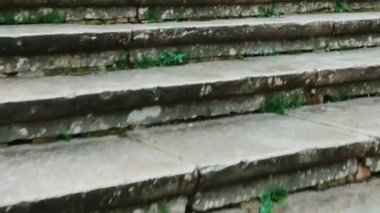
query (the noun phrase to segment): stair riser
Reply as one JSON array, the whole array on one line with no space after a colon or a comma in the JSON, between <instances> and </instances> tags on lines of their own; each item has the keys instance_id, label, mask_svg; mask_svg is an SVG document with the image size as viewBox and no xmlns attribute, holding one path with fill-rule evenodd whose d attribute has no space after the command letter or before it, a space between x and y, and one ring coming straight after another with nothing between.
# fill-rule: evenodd
<instances>
[{"instance_id":1,"label":"stair riser","mask_svg":"<svg viewBox=\"0 0 380 213\"><path fill-rule=\"evenodd\" d=\"M204 118L210 118L234 114L238 114L258 111L264 102L267 94L261 93L248 95L223 97L224 98L194 102L185 102L168 105L157 105L144 107L140 109L128 110L103 114L61 118L48 121L44 121L27 123L17 123L10 125L0 126L0 142L10 142L18 140L31 140L37 138L48 138L34 141L37 143L47 141L52 138L66 134L71 136L95 133L95 135L101 135L119 132L116 129L122 130L126 128L143 125L153 125ZM367 82L347 83L334 86L324 86L315 88L301 89L295 89L282 92L275 92L283 95L302 94L306 98L306 104L320 104L324 96L337 97L343 92L349 97L362 96L380 94L380 81L369 81Z\"/></svg>"},{"instance_id":2,"label":"stair riser","mask_svg":"<svg viewBox=\"0 0 380 213\"><path fill-rule=\"evenodd\" d=\"M63 18L63 22L72 23L76 23L81 22L97 24L108 23L131 23L149 21L153 21L157 22L167 20L187 20L227 18L255 17L264 15L260 8L269 8L273 7L272 1L265 0L261 1L244 1L238 2L224 1L186 1L170 2L160 1L156 2L120 1L112 1L108 3L104 1L100 0L98 1L67 1L50 3L45 1L33 2L27 2L21 1L11 2L5 1L0 3L1 12L0 19L0 24L15 24L17 23L32 24L34 23L27 18L31 15L37 17L43 14L54 14ZM298 14L322 12L334 12L336 8L336 0L325 1L319 0L306 2L304 1L292 0L294 1L281 1L275 6L281 14ZM348 1L345 9L350 12L365 11L379 11L379 1L365 0L367 1ZM17 17L13 19L13 23L8 20L13 17Z\"/></svg>"},{"instance_id":3,"label":"stair riser","mask_svg":"<svg viewBox=\"0 0 380 213\"><path fill-rule=\"evenodd\" d=\"M264 14L260 10L260 8L272 8L272 2L267 3L251 5L250 4L224 5L181 7L174 7L168 6L139 8L138 12L138 16L141 21L147 21L152 15L154 13L158 20L164 21L177 20L190 20L209 19L230 18L253 17L260 17ZM336 2L332 1L310 1L298 2L295 1L291 2L279 2L276 7L281 15L295 14L316 13L334 13L336 6ZM370 1L361 1L353 2L349 1L347 5L347 10L352 12L367 11L378 11L380 8Z\"/></svg>"}]
</instances>

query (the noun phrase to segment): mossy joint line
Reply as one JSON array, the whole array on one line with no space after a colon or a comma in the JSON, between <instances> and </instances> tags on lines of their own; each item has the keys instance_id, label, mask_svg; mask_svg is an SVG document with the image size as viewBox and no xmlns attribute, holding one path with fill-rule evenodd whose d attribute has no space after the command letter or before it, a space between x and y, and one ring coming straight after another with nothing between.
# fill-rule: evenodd
<instances>
[{"instance_id":1,"label":"mossy joint line","mask_svg":"<svg viewBox=\"0 0 380 213\"><path fill-rule=\"evenodd\" d=\"M261 105L260 110L260 112L265 113L276 113L282 115L284 115L287 110L297 108L305 104L306 100L305 95L304 95L300 93L296 93L292 94L276 94L267 96L264 101Z\"/></svg>"},{"instance_id":2,"label":"mossy joint line","mask_svg":"<svg viewBox=\"0 0 380 213\"><path fill-rule=\"evenodd\" d=\"M259 6L258 11L257 17L261 18L278 17L280 16L280 5L278 1L279 0L272 0L272 2L270 6L265 6L263 5Z\"/></svg>"},{"instance_id":3,"label":"mossy joint line","mask_svg":"<svg viewBox=\"0 0 380 213\"><path fill-rule=\"evenodd\" d=\"M53 11L51 12L43 13L45 12L32 12L24 14L19 14L19 15L14 11L6 11L2 13L0 13L0 25L7 25L28 24L42 24L46 23L57 24L64 23L66 22L66 18L65 16Z\"/></svg>"},{"instance_id":4,"label":"mossy joint line","mask_svg":"<svg viewBox=\"0 0 380 213\"><path fill-rule=\"evenodd\" d=\"M188 58L186 53L181 52L177 51L165 50L157 57L159 58L143 58L135 63L135 67L138 68L143 69L151 67L161 67L166 66L183 65L188 63Z\"/></svg>"}]
</instances>

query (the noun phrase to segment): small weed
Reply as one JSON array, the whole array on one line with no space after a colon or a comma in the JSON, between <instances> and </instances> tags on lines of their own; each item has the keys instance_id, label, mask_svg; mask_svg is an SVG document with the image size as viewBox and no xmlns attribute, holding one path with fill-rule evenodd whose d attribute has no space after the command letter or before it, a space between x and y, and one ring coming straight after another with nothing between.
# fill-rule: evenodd
<instances>
[{"instance_id":1,"label":"small weed","mask_svg":"<svg viewBox=\"0 0 380 213\"><path fill-rule=\"evenodd\" d=\"M342 51L355 49L356 48L346 44L339 44L339 50L341 50Z\"/></svg>"},{"instance_id":2,"label":"small weed","mask_svg":"<svg viewBox=\"0 0 380 213\"><path fill-rule=\"evenodd\" d=\"M186 54L182 53L175 52L171 51L164 51L160 56L159 61L160 59L160 64L164 66L179 65L183 64L187 62L187 58Z\"/></svg>"},{"instance_id":3,"label":"small weed","mask_svg":"<svg viewBox=\"0 0 380 213\"><path fill-rule=\"evenodd\" d=\"M271 189L262 196L261 201L261 205L259 211L259 213L273 213L274 211L274 205L275 203L279 203L282 204L288 196L289 195L289 191L288 189L284 187L280 187L280 188Z\"/></svg>"},{"instance_id":4,"label":"small weed","mask_svg":"<svg viewBox=\"0 0 380 213\"><path fill-rule=\"evenodd\" d=\"M62 135L64 140L68 141L71 140L72 136L70 130L70 128L68 127L64 127L62 130Z\"/></svg>"},{"instance_id":5,"label":"small weed","mask_svg":"<svg viewBox=\"0 0 380 213\"><path fill-rule=\"evenodd\" d=\"M278 2L278 0L272 0L272 4L271 7L267 7L263 5L259 6L258 10L258 14L257 16L261 18L270 17L279 17L280 15L280 6Z\"/></svg>"},{"instance_id":6,"label":"small weed","mask_svg":"<svg viewBox=\"0 0 380 213\"><path fill-rule=\"evenodd\" d=\"M107 71L118 71L126 69L128 66L128 62L129 62L128 58L129 58L127 53L121 53L117 61L114 62L114 64L110 65L109 64L106 68Z\"/></svg>"},{"instance_id":7,"label":"small weed","mask_svg":"<svg viewBox=\"0 0 380 213\"><path fill-rule=\"evenodd\" d=\"M343 13L348 11L347 6L347 0L338 0L338 2L336 4L335 9L335 13Z\"/></svg>"},{"instance_id":8,"label":"small weed","mask_svg":"<svg viewBox=\"0 0 380 213\"><path fill-rule=\"evenodd\" d=\"M274 112L272 113L277 113L282 115L285 114L286 110L291 109L297 108L301 106L305 103L305 97L301 94L295 93L297 94L292 94L287 96L285 95L272 95L268 96L262 104L260 110L261 112L265 113Z\"/></svg>"},{"instance_id":9,"label":"small weed","mask_svg":"<svg viewBox=\"0 0 380 213\"><path fill-rule=\"evenodd\" d=\"M160 204L159 205L159 212L162 213L170 213L169 208L167 205L167 204L162 203Z\"/></svg>"},{"instance_id":10,"label":"small weed","mask_svg":"<svg viewBox=\"0 0 380 213\"><path fill-rule=\"evenodd\" d=\"M167 66L178 65L182 65L187 63L187 55L184 53L166 50L160 54L158 58L159 59L144 58L136 63L136 67L139 68L146 68L158 66Z\"/></svg>"},{"instance_id":11,"label":"small weed","mask_svg":"<svg viewBox=\"0 0 380 213\"><path fill-rule=\"evenodd\" d=\"M329 103L334 102L345 101L351 98L350 97L350 96L348 91L346 90L341 90L343 91L339 91L336 95L328 95L324 97L324 102Z\"/></svg>"},{"instance_id":12,"label":"small weed","mask_svg":"<svg viewBox=\"0 0 380 213\"><path fill-rule=\"evenodd\" d=\"M153 9L149 9L147 13L146 18L149 24L150 23L155 23L162 22L162 18L161 13L157 10Z\"/></svg>"},{"instance_id":13,"label":"small weed","mask_svg":"<svg viewBox=\"0 0 380 213\"><path fill-rule=\"evenodd\" d=\"M244 59L244 55L238 54L233 57L238 60L243 60Z\"/></svg>"}]
</instances>

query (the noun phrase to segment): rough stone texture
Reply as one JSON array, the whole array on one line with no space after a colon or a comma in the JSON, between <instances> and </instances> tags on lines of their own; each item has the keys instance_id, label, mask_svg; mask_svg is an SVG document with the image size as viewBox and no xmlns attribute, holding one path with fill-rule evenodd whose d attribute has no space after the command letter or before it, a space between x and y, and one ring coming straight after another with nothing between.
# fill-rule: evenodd
<instances>
[{"instance_id":1,"label":"rough stone texture","mask_svg":"<svg viewBox=\"0 0 380 213\"><path fill-rule=\"evenodd\" d=\"M216 59L231 58L238 58L244 56L264 56L275 55L283 53L292 53L317 50L343 50L366 47L371 47L380 46L380 34L373 34L369 35L360 35L340 37L328 37L310 38L289 40L267 41L229 43L211 44L200 44L184 45L173 47L136 48L130 51L130 57L131 63L135 63L141 61L146 58L158 58L162 52L169 50L176 52L186 53L190 61L204 61Z\"/></svg>"},{"instance_id":2,"label":"rough stone texture","mask_svg":"<svg viewBox=\"0 0 380 213\"><path fill-rule=\"evenodd\" d=\"M177 6L145 7L139 8L139 17L141 20L145 20L149 19L149 15L153 13L157 15L160 20L204 19L225 18L235 18L259 16L266 15L259 11L260 7L272 9L272 1L262 1L264 4L237 4L225 5L221 4L217 5L208 5L182 6ZM275 7L279 10L279 13L283 15L292 14L314 13L321 12L334 12L336 6L336 2L330 1L293 1L289 2L283 1L279 1ZM369 11L373 10L373 6L370 1L348 1L346 9L351 12L358 11Z\"/></svg>"},{"instance_id":3,"label":"rough stone texture","mask_svg":"<svg viewBox=\"0 0 380 213\"><path fill-rule=\"evenodd\" d=\"M77 212L87 212L91 210L126 206L143 205L152 200L166 199L178 195L185 195L194 191L196 181L195 168L192 163L183 161L176 157L161 152L142 144L134 142L126 138L110 137L94 138L70 141L70 143L61 142L42 146L18 146L0 149L0 180L0 213L6 209L10 212L56 212L66 210Z\"/></svg>"},{"instance_id":4,"label":"rough stone texture","mask_svg":"<svg viewBox=\"0 0 380 213\"><path fill-rule=\"evenodd\" d=\"M115 209L111 210L107 209L107 212L112 213L161 213L165 212L174 213L185 213L186 211L186 206L189 200L185 197L180 197L178 198L166 200L161 200L161 202L156 203L141 207L133 208L123 208ZM95 211L95 213L100 213L105 211ZM160 209L167 209L167 211L163 210Z\"/></svg>"},{"instance_id":5,"label":"rough stone texture","mask_svg":"<svg viewBox=\"0 0 380 213\"><path fill-rule=\"evenodd\" d=\"M303 173L294 171L305 170L318 165L340 164L341 172L333 172L324 166L315 173L306 171L304 176L316 178L305 179L299 187L308 187L308 183L315 184L323 182L315 179L335 180L357 172L356 160L350 161L346 166L339 163L352 159L362 158L373 155L379 144L372 138L365 135L314 123L291 117L268 114L255 114L193 123L134 130L126 133L127 138L109 137L81 139L38 146L29 145L6 147L0 149L0 208L0 212L52 212L64 210L83 212L95 210L117 210L128 209L133 210L138 206L143 206L169 199L188 195L195 192L197 186L203 197L209 192L216 191L215 187L227 187L238 182L252 181L256 178L262 178L269 175L281 175L282 179L270 183L296 183L295 177L301 177ZM205 202L208 208L219 204ZM239 199L249 199L251 195L247 196ZM283 174L291 172L295 176ZM267 186L260 185L262 191ZM262 183L254 181L253 185ZM336 174L332 178L331 173ZM226 204L220 201L220 205Z\"/></svg>"},{"instance_id":6,"label":"rough stone texture","mask_svg":"<svg viewBox=\"0 0 380 213\"><path fill-rule=\"evenodd\" d=\"M81 75L98 72L115 71L113 67L119 62L124 54L127 58L126 61L120 61L127 64L122 67L117 69L130 69L132 66L128 63L135 63L147 58L158 58L163 51L169 50L183 52L187 53L188 59L193 62L222 59L226 58L233 59L245 56L267 56L290 52L291 53L302 51L325 50L344 50L354 48L369 47L380 46L380 34L378 35L361 35L354 38L346 37L309 39L305 40L253 42L222 44L207 44L203 45L199 44L188 46L182 46L170 48L166 47L135 49L128 51L109 51L86 54L82 53L27 56L0 57L0 78L9 76L28 77L63 75Z\"/></svg>"},{"instance_id":7,"label":"rough stone texture","mask_svg":"<svg viewBox=\"0 0 380 213\"><path fill-rule=\"evenodd\" d=\"M0 142L8 142L16 140L40 138L43 137L52 137L65 134L70 134L74 135L107 130L114 128L124 128L132 126L147 125L157 124L182 120L187 120L202 117L213 117L223 115L227 115L231 113L239 113L252 112L258 109L264 98L260 95L252 96L238 96L225 99L185 103L181 103L173 105L163 106L149 106L142 109L138 109L131 111L116 112L100 115L91 115L78 117L58 119L47 121L28 123L17 123L5 126L0 126Z\"/></svg>"},{"instance_id":8,"label":"rough stone texture","mask_svg":"<svg viewBox=\"0 0 380 213\"><path fill-rule=\"evenodd\" d=\"M138 140L185 159L190 159L199 166L201 177L200 188L204 190L211 187L277 173L306 167L312 165L359 157L366 153L371 153L378 145L366 136L345 132L321 125L302 121L293 118L268 114L258 114L256 115L248 115L173 126L167 126L138 130L128 134ZM270 158L269 155L276 155L276 158Z\"/></svg>"},{"instance_id":9,"label":"rough stone texture","mask_svg":"<svg viewBox=\"0 0 380 213\"><path fill-rule=\"evenodd\" d=\"M331 125L357 132L359 132L378 137L380 137L380 98L375 97L373 98L366 98L354 99L349 101L343 102L331 103L322 105L310 106L306 106L289 113L292 115L304 119L324 124L331 126Z\"/></svg>"},{"instance_id":10,"label":"rough stone texture","mask_svg":"<svg viewBox=\"0 0 380 213\"><path fill-rule=\"evenodd\" d=\"M236 96L219 99L180 103L171 105L155 106L149 106L142 109L137 109L132 111L128 110L121 112L116 112L99 115L91 115L68 118L57 119L49 121L26 123L16 123L9 125L0 127L0 142L10 142L16 140L55 137L64 134L83 134L107 130L116 128L119 129L132 126L160 124L176 121L181 121L199 118L210 118L223 115L227 115L236 113L240 114L259 110L261 105L265 99L265 95L261 94ZM380 93L380 84L378 80L373 82L353 83L336 86L315 89L305 92L301 90L294 90L285 92L285 94L291 93L304 94L307 96L307 104L319 104L323 103L323 97L327 95L331 97L339 97L342 92L349 97ZM43 141L50 139L40 139Z\"/></svg>"},{"instance_id":11,"label":"rough stone texture","mask_svg":"<svg viewBox=\"0 0 380 213\"><path fill-rule=\"evenodd\" d=\"M380 172L380 157L376 156L377 157L369 157L365 159L365 165L372 171L370 172L376 173Z\"/></svg>"},{"instance_id":12,"label":"rough stone texture","mask_svg":"<svg viewBox=\"0 0 380 213\"><path fill-rule=\"evenodd\" d=\"M35 77L70 74L71 75L76 75L90 74L88 73L107 71L107 66L113 66L120 58L124 54L128 53L124 51L103 51L105 52L93 53L60 54L33 56L20 56L0 57L0 74L9 75L15 75L19 77Z\"/></svg>"},{"instance_id":13,"label":"rough stone texture","mask_svg":"<svg viewBox=\"0 0 380 213\"><path fill-rule=\"evenodd\" d=\"M9 56L13 55L46 54L53 53L90 52L110 50L118 50L126 48L130 45L132 31L129 27L122 25L104 25L100 26L82 25L62 24L60 25L32 25L0 26L0 54Z\"/></svg>"},{"instance_id":14,"label":"rough stone texture","mask_svg":"<svg viewBox=\"0 0 380 213\"><path fill-rule=\"evenodd\" d=\"M31 15L37 17L42 14L53 14L65 19L65 23L81 22L94 23L92 24L116 23L120 23L137 22L136 18L137 16L136 12L136 8L130 7L116 7L98 8L91 6L93 7L67 8L42 8L32 9L2 10L2 14L10 14L15 17L15 21L18 23L27 24L31 24L28 19ZM0 14L0 24L8 24L3 19L4 17Z\"/></svg>"},{"instance_id":15,"label":"rough stone texture","mask_svg":"<svg viewBox=\"0 0 380 213\"><path fill-rule=\"evenodd\" d=\"M130 110L139 109L145 106L164 105L175 102L177 103L211 99L223 98L236 95L245 95L255 93L266 93L276 90L290 90L300 88L319 86L331 86L338 84L361 81L373 81L380 78L378 55L380 49L374 48L352 51L280 56L255 58L251 60L214 62L167 68L154 68L146 70L136 70L128 72L110 73L103 75L98 75L75 77L56 77L28 79L4 79L0 85L0 114L2 118L0 124L4 125L16 122L32 121L62 117L85 116L90 112L94 114L108 113L119 110Z\"/></svg>"},{"instance_id":16,"label":"rough stone texture","mask_svg":"<svg viewBox=\"0 0 380 213\"><path fill-rule=\"evenodd\" d=\"M281 175L272 175L268 178L258 179L243 183L216 188L208 191L198 193L195 201L193 205L194 210L205 211L210 209L217 208L234 204L238 204L252 199L261 197L269 188L276 186L286 186L291 191L303 189L322 184L326 182L343 179L348 177L354 175L357 170L357 164L356 160L350 160L343 163L338 163L327 166L323 166L309 169Z\"/></svg>"},{"instance_id":17,"label":"rough stone texture","mask_svg":"<svg viewBox=\"0 0 380 213\"><path fill-rule=\"evenodd\" d=\"M58 1L44 0L3 0L0 2L0 6L3 8L8 8L31 7L63 7L68 6L72 7L105 6L120 6L133 5L137 6L139 1L140 0L62 0Z\"/></svg>"},{"instance_id":18,"label":"rough stone texture","mask_svg":"<svg viewBox=\"0 0 380 213\"><path fill-rule=\"evenodd\" d=\"M7 55L0 57L0 75L39 76L42 72L46 75L52 75L103 70L105 65L117 64L118 52L127 51L123 64L137 63L141 60L148 58L157 59L163 51L171 49L186 53L189 61L210 60L217 58L232 58L257 55L271 55L280 53L319 50L333 50L380 46L380 24L379 13L318 14L262 19L253 18L209 21L205 22L173 22L167 23L101 26L73 25L0 26L0 55ZM124 65L121 69L129 68Z\"/></svg>"},{"instance_id":19,"label":"rough stone texture","mask_svg":"<svg viewBox=\"0 0 380 213\"><path fill-rule=\"evenodd\" d=\"M291 194L284 204L275 206L275 212L282 213L302 213L306 212L315 213L353 213L362 212L377 213L379 208L379 196L380 182L378 178L365 183L358 183L347 186L343 186L329 189L324 191L308 191ZM259 204L255 201L246 204L241 207L230 208L214 211L210 211L210 213L258 213ZM254 208L245 208L250 206L248 205L254 206Z\"/></svg>"},{"instance_id":20,"label":"rough stone texture","mask_svg":"<svg viewBox=\"0 0 380 213\"><path fill-rule=\"evenodd\" d=\"M334 188L324 191L307 191L293 194L286 200L285 204L278 209L280 213L302 213L306 212L313 213L359 213L357 212L375 213L379 212L380 204L380 182L378 178L369 182L355 184Z\"/></svg>"},{"instance_id":21,"label":"rough stone texture","mask_svg":"<svg viewBox=\"0 0 380 213\"><path fill-rule=\"evenodd\" d=\"M378 12L370 13L323 14L294 15L277 18L260 19L253 18L218 20L203 22L176 22L160 23L145 25L133 25L133 45L143 45L147 46L185 44L194 44L194 40L200 43L238 41L252 41L286 39L329 36L337 35L349 35L354 32L359 33L380 33L379 29L380 21ZM344 28L350 24L354 27ZM336 27L338 31L334 31Z\"/></svg>"}]
</instances>

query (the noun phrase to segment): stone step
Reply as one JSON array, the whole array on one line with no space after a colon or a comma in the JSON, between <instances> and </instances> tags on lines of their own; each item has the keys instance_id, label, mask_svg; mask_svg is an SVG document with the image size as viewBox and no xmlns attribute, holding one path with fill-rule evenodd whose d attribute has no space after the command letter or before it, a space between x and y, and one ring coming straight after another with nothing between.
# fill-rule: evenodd
<instances>
[{"instance_id":1,"label":"stone step","mask_svg":"<svg viewBox=\"0 0 380 213\"><path fill-rule=\"evenodd\" d=\"M343 186L334 188L324 191L308 191L296 193L285 200L285 203L277 206L275 211L283 213L302 213L306 212L313 213L356 213L360 212L373 213L378 213L380 206L380 179L377 178L365 183L352 184L348 186ZM243 207L227 208L216 211L212 211L212 213L245 213L250 212L254 213L259 211L257 203L252 202L247 204Z\"/></svg>"},{"instance_id":2,"label":"stone step","mask_svg":"<svg viewBox=\"0 0 380 213\"><path fill-rule=\"evenodd\" d=\"M268 188L279 185L294 191L336 182L349 182L363 180L359 173L360 169L368 168L372 165L365 164L367 156L379 160L379 149L380 123L372 122L380 120L380 98L363 98L336 104L323 105L326 111L335 111L334 117L344 121L357 131L349 130L333 123L326 125L309 121L307 117L301 119L293 116L284 116L272 114L253 114L185 124L170 125L145 129L141 128L126 132L125 137L114 136L78 139L42 145L19 145L0 149L0 212L61 212L65 211L78 212L130 212L137 208L156 209L163 206L177 213L185 212L185 205L190 210L202 211L229 206L260 197ZM371 125L371 129L377 129L376 134L368 134L365 127ZM320 114L318 110L310 111L312 121ZM361 119L360 115L371 116L372 120ZM356 112L350 114L344 111ZM304 111L307 107L299 110Z\"/></svg>"},{"instance_id":3,"label":"stone step","mask_svg":"<svg viewBox=\"0 0 380 213\"><path fill-rule=\"evenodd\" d=\"M84 74L97 71L114 71L137 67L161 66L181 64L188 62L232 58L240 58L248 56L264 56L317 50L321 51L342 50L378 46L380 42L380 13L376 12L366 13L321 14L297 15L263 19L252 18L208 21L178 22L173 22L150 24L131 24L94 26L82 25L66 25L0 26L0 75L6 76L36 76L68 74Z\"/></svg>"},{"instance_id":4,"label":"stone step","mask_svg":"<svg viewBox=\"0 0 380 213\"><path fill-rule=\"evenodd\" d=\"M0 3L0 24L26 24L49 23L75 23L82 22L95 24L112 23L158 22L172 20L182 21L183 20L205 19L228 18L255 17L264 17L291 14L316 13L321 12L345 12L376 11L380 10L380 0L352 0L348 1L334 0L316 0L312 1L292 0L241 0L237 1L229 0L192 0L188 1L178 0L173 1L163 0L95 0L64 0L60 1L38 0L2 0Z\"/></svg>"},{"instance_id":5,"label":"stone step","mask_svg":"<svg viewBox=\"0 0 380 213\"><path fill-rule=\"evenodd\" d=\"M258 111L266 101L265 97L269 97L274 93L280 93L290 98L296 94L308 104L321 103L324 96L328 97L353 96L373 95L379 93L380 67L380 47L355 50L323 53L306 53L298 55L288 55L252 58L250 59L199 63L173 67L141 70L82 76L61 76L38 78L18 78L1 79L0 85L0 142L47 137L54 137L58 135L75 135L118 128L124 128L139 125L150 125L205 117L207 118L235 113Z\"/></svg>"}]
</instances>

